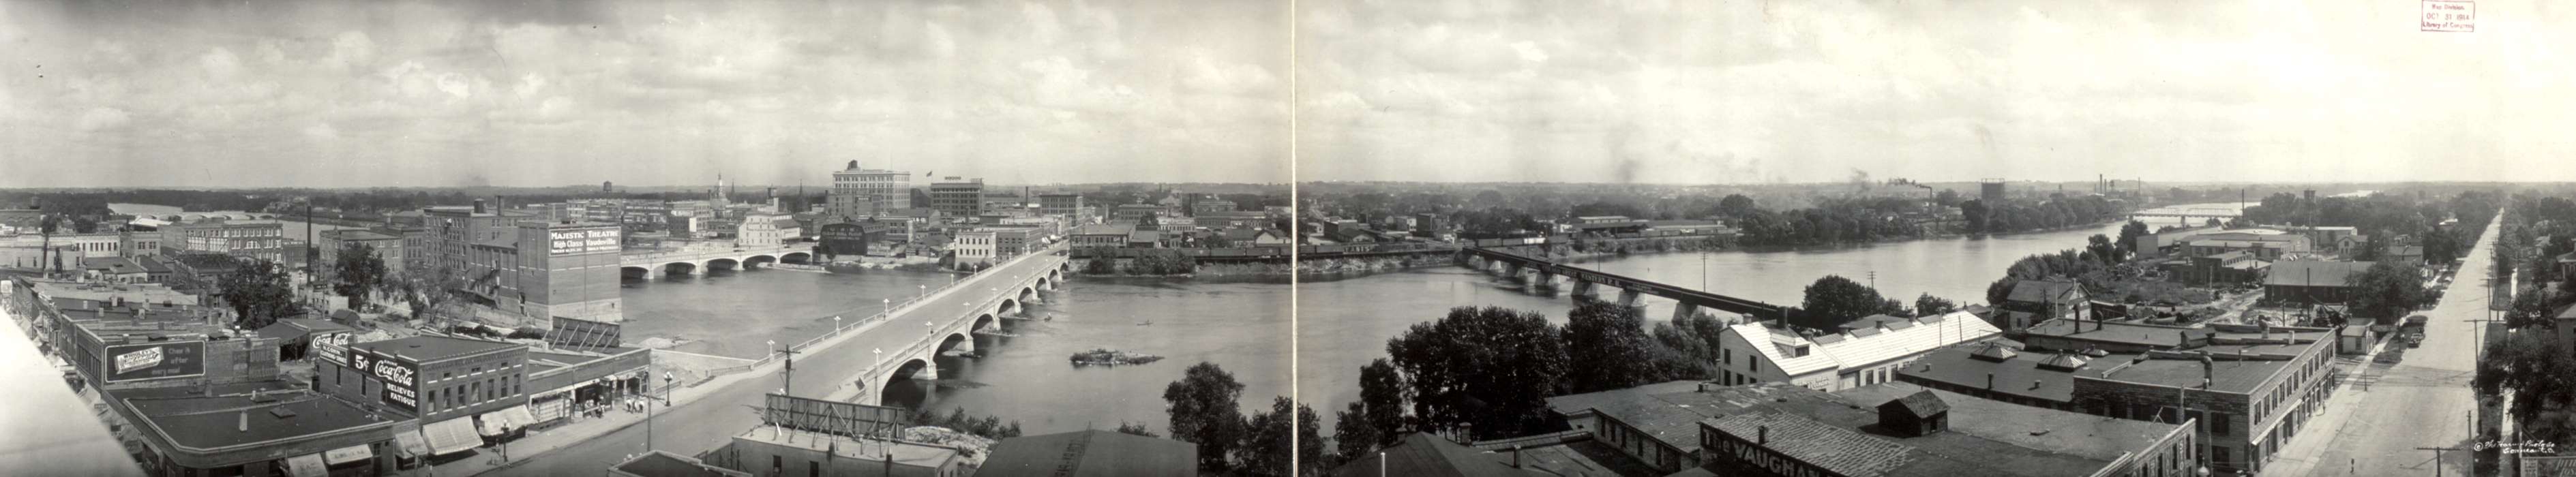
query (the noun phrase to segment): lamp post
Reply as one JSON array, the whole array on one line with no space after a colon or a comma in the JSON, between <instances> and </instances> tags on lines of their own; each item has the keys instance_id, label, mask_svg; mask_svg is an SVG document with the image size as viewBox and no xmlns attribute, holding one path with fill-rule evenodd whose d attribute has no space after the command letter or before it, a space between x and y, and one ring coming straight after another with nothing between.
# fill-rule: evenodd
<instances>
[{"instance_id":1,"label":"lamp post","mask_svg":"<svg viewBox=\"0 0 2576 477\"><path fill-rule=\"evenodd\" d=\"M891 301L889 297L888 299L881 299L883 307L882 315L890 317L891 315Z\"/></svg>"},{"instance_id":2,"label":"lamp post","mask_svg":"<svg viewBox=\"0 0 2576 477\"><path fill-rule=\"evenodd\" d=\"M838 315L834 316L835 324L835 335L842 330L842 317Z\"/></svg>"},{"instance_id":3,"label":"lamp post","mask_svg":"<svg viewBox=\"0 0 2576 477\"><path fill-rule=\"evenodd\" d=\"M917 288L920 290L918 296L917 294L917 299L922 298L926 298L926 285L917 285Z\"/></svg>"}]
</instances>

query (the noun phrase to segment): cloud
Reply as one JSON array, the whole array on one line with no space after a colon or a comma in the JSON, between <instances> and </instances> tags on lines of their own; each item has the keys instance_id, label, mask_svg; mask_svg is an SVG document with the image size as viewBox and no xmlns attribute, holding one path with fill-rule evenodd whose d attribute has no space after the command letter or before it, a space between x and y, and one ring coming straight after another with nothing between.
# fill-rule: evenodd
<instances>
[{"instance_id":1,"label":"cloud","mask_svg":"<svg viewBox=\"0 0 2576 477\"><path fill-rule=\"evenodd\" d=\"M306 137L313 140L320 141L336 140L340 138L340 133L336 128L327 123L315 123L302 128L302 134Z\"/></svg>"},{"instance_id":2,"label":"cloud","mask_svg":"<svg viewBox=\"0 0 2576 477\"><path fill-rule=\"evenodd\" d=\"M120 128L130 123L130 116L125 110L109 107L97 107L89 110L81 115L76 122L76 130L83 132L92 132Z\"/></svg>"}]
</instances>

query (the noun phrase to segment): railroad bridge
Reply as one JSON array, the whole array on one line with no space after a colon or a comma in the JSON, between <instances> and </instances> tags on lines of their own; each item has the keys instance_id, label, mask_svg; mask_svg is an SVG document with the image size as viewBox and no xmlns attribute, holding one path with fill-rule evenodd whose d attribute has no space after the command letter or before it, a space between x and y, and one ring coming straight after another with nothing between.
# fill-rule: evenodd
<instances>
[{"instance_id":1,"label":"railroad bridge","mask_svg":"<svg viewBox=\"0 0 2576 477\"><path fill-rule=\"evenodd\" d=\"M1563 264L1493 248L1477 247L1462 249L1458 256L1464 266L1517 279L1532 287L1554 289L1561 277L1573 283L1572 295L1579 299L1600 300L1600 287L1618 288L1617 303L1631 307L1639 306L1642 296L1650 295L1673 299L1679 303L1673 312L1676 319L1696 312L1702 308L1711 308L1745 315L1755 320L1772 320L1785 318L1786 309L1776 305Z\"/></svg>"}]
</instances>

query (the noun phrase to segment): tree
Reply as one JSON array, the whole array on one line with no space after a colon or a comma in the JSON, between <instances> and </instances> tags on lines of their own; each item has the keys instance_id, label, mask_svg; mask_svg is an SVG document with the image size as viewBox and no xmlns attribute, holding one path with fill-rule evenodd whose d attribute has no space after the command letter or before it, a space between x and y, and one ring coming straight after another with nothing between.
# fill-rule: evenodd
<instances>
[{"instance_id":1,"label":"tree","mask_svg":"<svg viewBox=\"0 0 2576 477\"><path fill-rule=\"evenodd\" d=\"M2136 220L2132 220L2124 224L2117 239L2117 246L2124 252L2130 254L2142 253L2136 247L2136 238L2152 234L2144 222Z\"/></svg>"},{"instance_id":2,"label":"tree","mask_svg":"<svg viewBox=\"0 0 2576 477\"><path fill-rule=\"evenodd\" d=\"M2401 317L2430 301L2429 293L2423 287L2421 271L2418 266L2385 261L2376 263L2361 273L2347 277L2351 307L2358 316L2391 319Z\"/></svg>"},{"instance_id":3,"label":"tree","mask_svg":"<svg viewBox=\"0 0 2576 477\"><path fill-rule=\"evenodd\" d=\"M2123 261L2125 257L2125 249L2112 242L2110 238L2098 233L2088 237L2088 244L2085 250L2098 260L2104 265L2115 265Z\"/></svg>"},{"instance_id":4,"label":"tree","mask_svg":"<svg viewBox=\"0 0 2576 477\"><path fill-rule=\"evenodd\" d=\"M1245 420L1237 402L1244 387L1230 373L1213 363L1204 361L1186 369L1184 378L1167 385L1164 398L1167 402L1168 426L1173 438L1200 445L1200 467L1207 470L1225 470L1229 450L1242 440Z\"/></svg>"},{"instance_id":5,"label":"tree","mask_svg":"<svg viewBox=\"0 0 2576 477\"><path fill-rule=\"evenodd\" d=\"M1572 374L1567 378L1572 392L1580 393L1631 387L1669 380L1654 360L1655 347L1662 346L1646 335L1641 314L1635 308L1604 301L1580 300L1570 313L1564 332L1569 365L1584 372Z\"/></svg>"},{"instance_id":6,"label":"tree","mask_svg":"<svg viewBox=\"0 0 2576 477\"><path fill-rule=\"evenodd\" d=\"M1252 416L1244 426L1249 431L1241 436L1244 442L1236 449L1238 469L1246 474L1257 476L1291 476L1315 474L1320 470L1323 446L1317 417L1310 407L1296 404L1286 396L1277 396L1270 411ZM1297 438L1292 449L1290 439L1292 432ZM1297 469L1292 469L1291 452Z\"/></svg>"},{"instance_id":7,"label":"tree","mask_svg":"<svg viewBox=\"0 0 2576 477\"><path fill-rule=\"evenodd\" d=\"M1756 210L1756 204L1754 200L1741 194L1731 194L1719 200L1717 207L1719 213L1731 218L1738 218L1750 215Z\"/></svg>"},{"instance_id":8,"label":"tree","mask_svg":"<svg viewBox=\"0 0 2576 477\"><path fill-rule=\"evenodd\" d=\"M1368 426L1381 431L1378 439L1364 443L1373 446L1391 445L1394 437L1409 427L1406 421L1405 408L1411 400L1411 389L1398 369L1385 358L1379 358L1362 367L1360 375L1360 400L1355 403L1363 406L1364 416ZM1341 425L1350 425L1351 421L1343 420Z\"/></svg>"},{"instance_id":9,"label":"tree","mask_svg":"<svg viewBox=\"0 0 2576 477\"><path fill-rule=\"evenodd\" d=\"M1132 435L1147 437L1161 437L1152 431L1146 423L1132 423L1122 421L1116 432Z\"/></svg>"},{"instance_id":10,"label":"tree","mask_svg":"<svg viewBox=\"0 0 2576 477\"><path fill-rule=\"evenodd\" d=\"M1716 360L1721 338L1728 324L1705 312L1699 312L1683 316L1668 322L1657 323L1651 333L1658 342L1680 354L1704 362Z\"/></svg>"},{"instance_id":11,"label":"tree","mask_svg":"<svg viewBox=\"0 0 2576 477\"><path fill-rule=\"evenodd\" d=\"M1804 312L1792 318L1793 323L1804 327L1822 329L1835 329L1840 325L1873 314L1895 312L1890 306L1893 301L1883 298L1876 290L1837 275L1828 275L1815 281L1805 289L1802 305Z\"/></svg>"},{"instance_id":12,"label":"tree","mask_svg":"<svg viewBox=\"0 0 2576 477\"><path fill-rule=\"evenodd\" d=\"M465 280L457 270L444 266L431 269L421 273L405 273L403 281L404 295L411 309L411 319L417 320L428 316L442 307L454 302L456 290L465 287Z\"/></svg>"},{"instance_id":13,"label":"tree","mask_svg":"<svg viewBox=\"0 0 2576 477\"><path fill-rule=\"evenodd\" d=\"M1096 258L1088 259L1081 271L1089 275L1113 275L1117 273L1116 259L1107 257Z\"/></svg>"},{"instance_id":14,"label":"tree","mask_svg":"<svg viewBox=\"0 0 2576 477\"><path fill-rule=\"evenodd\" d=\"M265 327L279 319L294 315L299 308L294 299L289 277L283 269L273 262L261 261L248 261L252 262L237 267L219 280L219 295L236 313L236 324L247 331Z\"/></svg>"},{"instance_id":15,"label":"tree","mask_svg":"<svg viewBox=\"0 0 2576 477\"><path fill-rule=\"evenodd\" d=\"M2209 218L2204 222L2204 226L2209 227L2219 227L2223 225L2220 220L2216 218Z\"/></svg>"},{"instance_id":16,"label":"tree","mask_svg":"<svg viewBox=\"0 0 2576 477\"><path fill-rule=\"evenodd\" d=\"M366 309L370 292L382 286L387 274L387 269L381 258L370 245L362 243L351 243L338 253L335 268L336 282L332 285L335 292L349 299L349 306L353 309Z\"/></svg>"},{"instance_id":17,"label":"tree","mask_svg":"<svg viewBox=\"0 0 2576 477\"><path fill-rule=\"evenodd\" d=\"M1335 453L1343 461L1368 454L1381 448L1382 444L1392 432L1377 426L1368 416L1368 406L1365 402L1355 401L1348 404L1345 410L1337 413L1337 426L1334 439L1337 445Z\"/></svg>"},{"instance_id":18,"label":"tree","mask_svg":"<svg viewBox=\"0 0 2576 477\"><path fill-rule=\"evenodd\" d=\"M1915 316L1935 316L1958 311L1956 302L1924 293L1919 295L1914 305Z\"/></svg>"},{"instance_id":19,"label":"tree","mask_svg":"<svg viewBox=\"0 0 2576 477\"><path fill-rule=\"evenodd\" d=\"M1560 331L1538 313L1494 307L1456 307L1438 321L1416 324L1388 343L1388 354L1413 388L1415 429L1438 432L1472 425L1472 437L1482 439L1524 435L1556 430L1562 426L1547 409L1543 398L1559 394L1569 366Z\"/></svg>"},{"instance_id":20,"label":"tree","mask_svg":"<svg viewBox=\"0 0 2576 477\"><path fill-rule=\"evenodd\" d=\"M1963 218L1967 223L1969 232L1983 232L1989 229L1987 213L1987 206L1982 199L1970 199L1959 203Z\"/></svg>"}]
</instances>

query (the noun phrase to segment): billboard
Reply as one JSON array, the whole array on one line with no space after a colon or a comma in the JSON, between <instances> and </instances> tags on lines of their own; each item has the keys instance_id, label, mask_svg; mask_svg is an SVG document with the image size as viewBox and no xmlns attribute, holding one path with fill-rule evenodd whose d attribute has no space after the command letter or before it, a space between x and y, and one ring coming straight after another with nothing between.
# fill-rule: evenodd
<instances>
[{"instance_id":1,"label":"billboard","mask_svg":"<svg viewBox=\"0 0 2576 477\"><path fill-rule=\"evenodd\" d=\"M311 336L311 347L318 356L329 362L345 366L350 365L347 358L348 350L347 346L352 339L353 333L344 332L335 332L317 333Z\"/></svg>"},{"instance_id":2,"label":"billboard","mask_svg":"<svg viewBox=\"0 0 2576 477\"><path fill-rule=\"evenodd\" d=\"M556 230L550 232L550 253L556 256L585 253L605 252L614 253L621 250L620 230L613 228L599 228L576 230Z\"/></svg>"},{"instance_id":3,"label":"billboard","mask_svg":"<svg viewBox=\"0 0 2576 477\"><path fill-rule=\"evenodd\" d=\"M204 375L205 341L186 341L182 342L164 342L107 346L106 382L116 382L199 376Z\"/></svg>"},{"instance_id":4,"label":"billboard","mask_svg":"<svg viewBox=\"0 0 2576 477\"><path fill-rule=\"evenodd\" d=\"M348 352L349 366L382 383L383 390L382 401L388 405L408 411L417 411L417 377L419 365L396 356L381 355L368 350L351 348Z\"/></svg>"},{"instance_id":5,"label":"billboard","mask_svg":"<svg viewBox=\"0 0 2576 477\"><path fill-rule=\"evenodd\" d=\"M561 317L553 317L551 329L546 338L550 344L561 347L610 347L620 345L622 340L622 325L618 323Z\"/></svg>"},{"instance_id":6,"label":"billboard","mask_svg":"<svg viewBox=\"0 0 2576 477\"><path fill-rule=\"evenodd\" d=\"M910 411L902 408L880 406L788 396L773 393L767 395L766 405L760 412L765 423L790 428L851 437L870 437L893 438L910 422Z\"/></svg>"}]
</instances>

